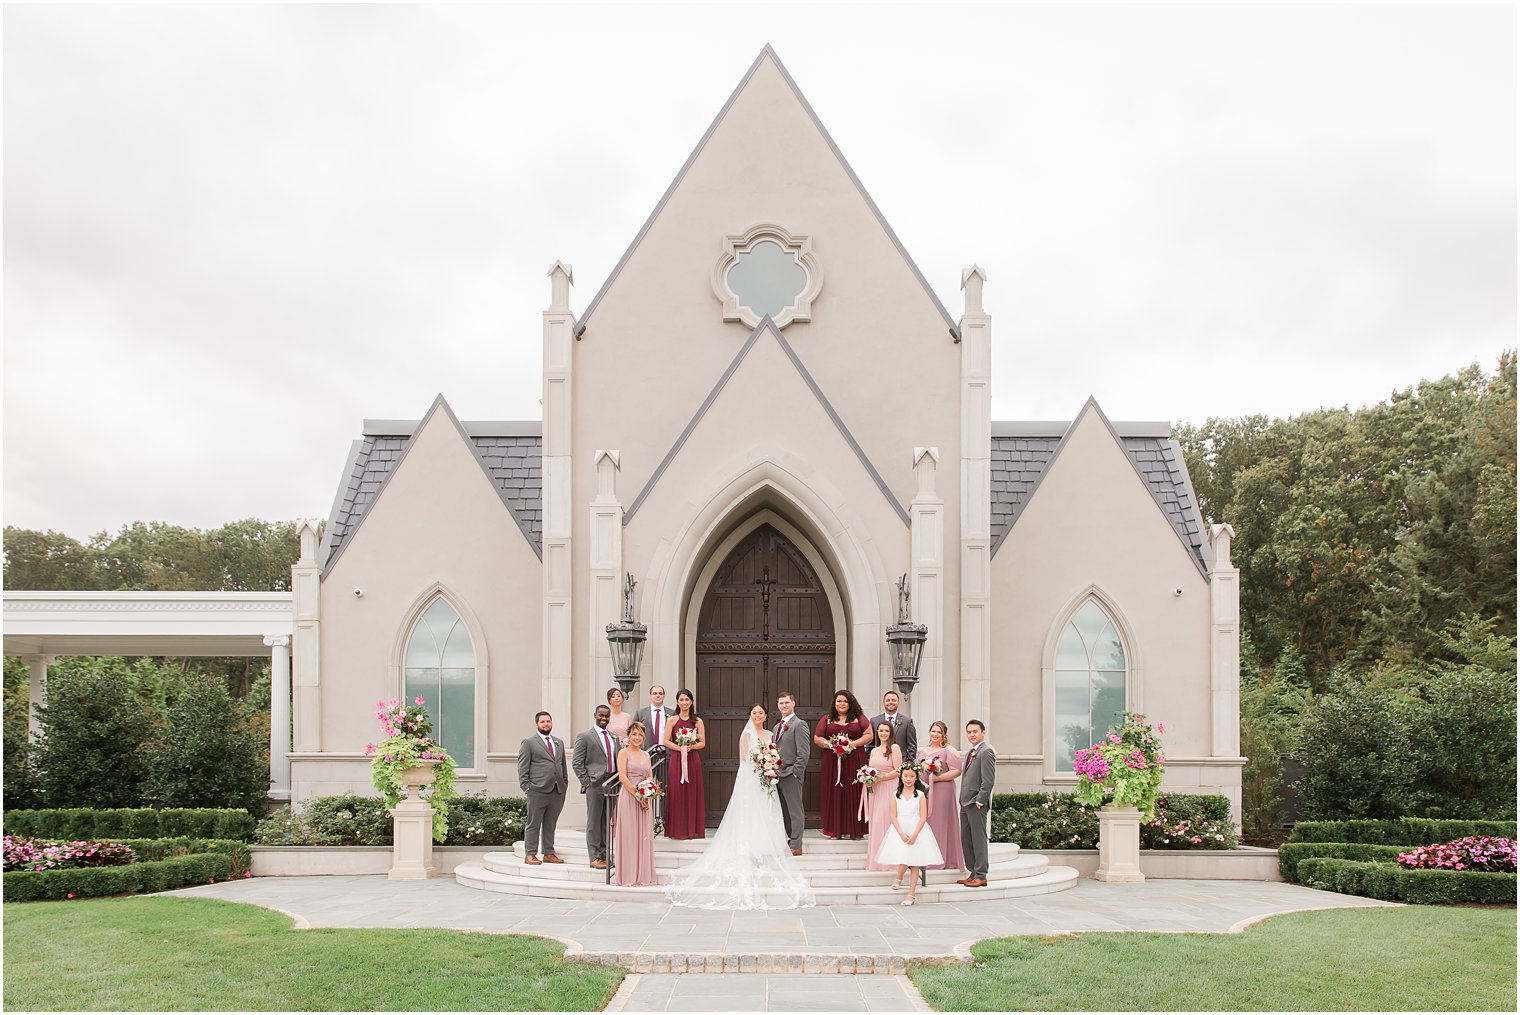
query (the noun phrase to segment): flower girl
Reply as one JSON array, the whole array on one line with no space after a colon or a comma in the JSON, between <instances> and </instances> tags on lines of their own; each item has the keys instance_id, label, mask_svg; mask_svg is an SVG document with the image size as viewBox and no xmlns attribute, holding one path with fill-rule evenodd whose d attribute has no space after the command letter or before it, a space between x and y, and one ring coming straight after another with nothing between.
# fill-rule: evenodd
<instances>
[{"instance_id":1,"label":"flower girl","mask_svg":"<svg viewBox=\"0 0 1520 1015\"><path fill-rule=\"evenodd\" d=\"M887 832L875 858L878 864L898 864L897 880L893 884L894 889L903 887L904 873L908 875L908 895L900 905L911 906L915 903L920 869L925 866L942 863L943 857L932 830L928 825L930 805L926 787L920 783L918 767L905 765L891 807L891 829Z\"/></svg>"}]
</instances>

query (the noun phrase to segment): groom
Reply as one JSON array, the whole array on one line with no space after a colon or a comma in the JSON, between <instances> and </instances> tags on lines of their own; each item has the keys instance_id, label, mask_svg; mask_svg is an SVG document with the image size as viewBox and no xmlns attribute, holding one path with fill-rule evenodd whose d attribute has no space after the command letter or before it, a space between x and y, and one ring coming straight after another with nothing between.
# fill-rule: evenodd
<instances>
[{"instance_id":1,"label":"groom","mask_svg":"<svg viewBox=\"0 0 1520 1015\"><path fill-rule=\"evenodd\" d=\"M795 699L791 691L782 691L778 697L778 708L782 717L774 731L773 740L779 750L781 762L779 788L786 836L793 856L802 856L802 839L805 822L803 806L803 782L811 751L811 735L806 723L794 713Z\"/></svg>"}]
</instances>

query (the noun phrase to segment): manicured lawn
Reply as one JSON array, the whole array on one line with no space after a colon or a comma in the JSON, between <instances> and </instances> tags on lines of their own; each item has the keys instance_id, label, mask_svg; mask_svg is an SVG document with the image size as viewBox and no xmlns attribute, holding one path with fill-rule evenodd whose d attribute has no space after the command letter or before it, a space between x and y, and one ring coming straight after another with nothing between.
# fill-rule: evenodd
<instances>
[{"instance_id":1,"label":"manicured lawn","mask_svg":"<svg viewBox=\"0 0 1520 1015\"><path fill-rule=\"evenodd\" d=\"M910 975L932 1007L943 1011L1104 1010L1264 1011L1343 1010L1400 1011L1445 1010L1514 1011L1516 1007L1516 911L1512 908L1410 906L1398 908L1328 910L1278 916L1238 934L1088 933L1068 936L1000 938L975 946L976 966L916 970Z\"/></svg>"},{"instance_id":2,"label":"manicured lawn","mask_svg":"<svg viewBox=\"0 0 1520 1015\"><path fill-rule=\"evenodd\" d=\"M430 930L293 930L290 919L265 909L214 900L139 897L4 905L4 1006L6 1010L508 1010L597 1011L607 1003L626 972L619 968L561 963L563 944L549 939Z\"/></svg>"}]
</instances>

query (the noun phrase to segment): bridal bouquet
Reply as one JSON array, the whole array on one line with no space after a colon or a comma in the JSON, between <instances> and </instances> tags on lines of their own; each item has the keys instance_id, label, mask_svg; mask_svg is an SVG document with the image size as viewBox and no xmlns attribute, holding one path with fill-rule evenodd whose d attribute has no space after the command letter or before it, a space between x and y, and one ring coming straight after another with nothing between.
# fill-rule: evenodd
<instances>
[{"instance_id":1,"label":"bridal bouquet","mask_svg":"<svg viewBox=\"0 0 1520 1015\"><path fill-rule=\"evenodd\" d=\"M766 743L750 753L750 760L755 766L758 776L768 795L773 795L780 776L781 759L779 750L774 744Z\"/></svg>"},{"instance_id":2,"label":"bridal bouquet","mask_svg":"<svg viewBox=\"0 0 1520 1015\"><path fill-rule=\"evenodd\" d=\"M830 738L829 743L829 747L836 756L842 757L852 752L856 748L847 734L839 733Z\"/></svg>"},{"instance_id":3,"label":"bridal bouquet","mask_svg":"<svg viewBox=\"0 0 1520 1015\"><path fill-rule=\"evenodd\" d=\"M655 797L664 795L663 790L658 782L652 777L647 777L634 785L633 794L638 801L651 800Z\"/></svg>"}]
</instances>

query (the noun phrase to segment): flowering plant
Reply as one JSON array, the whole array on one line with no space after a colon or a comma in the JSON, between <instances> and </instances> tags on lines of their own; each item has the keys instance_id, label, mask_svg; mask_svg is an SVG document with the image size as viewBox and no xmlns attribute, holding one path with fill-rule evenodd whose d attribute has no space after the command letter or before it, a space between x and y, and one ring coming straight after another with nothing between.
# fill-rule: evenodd
<instances>
[{"instance_id":1,"label":"flowering plant","mask_svg":"<svg viewBox=\"0 0 1520 1015\"><path fill-rule=\"evenodd\" d=\"M873 787L880 777L879 771L875 768L871 766L862 766L856 773L854 780L855 783L867 788Z\"/></svg>"},{"instance_id":2,"label":"flowering plant","mask_svg":"<svg viewBox=\"0 0 1520 1015\"><path fill-rule=\"evenodd\" d=\"M1517 869L1517 852L1514 840L1487 836L1469 836L1444 843L1419 847L1397 857L1398 864L1405 869L1431 868L1464 871L1479 871L1515 873Z\"/></svg>"},{"instance_id":3,"label":"flowering plant","mask_svg":"<svg viewBox=\"0 0 1520 1015\"><path fill-rule=\"evenodd\" d=\"M695 727L684 727L675 731L673 735L673 739L678 746L685 747L694 747L701 741L701 736Z\"/></svg>"},{"instance_id":4,"label":"flowering plant","mask_svg":"<svg viewBox=\"0 0 1520 1015\"><path fill-rule=\"evenodd\" d=\"M448 799L454 796L455 764L443 747L433 740L431 720L424 706L424 698L419 695L412 704L405 703L399 699L377 703L376 716L386 737L378 744L366 744L365 754L372 758L372 785L384 795L387 808L394 809L406 795L401 772L423 765L432 765L434 778L428 801L434 809L433 830L435 841L443 842L448 832Z\"/></svg>"},{"instance_id":5,"label":"flowering plant","mask_svg":"<svg viewBox=\"0 0 1520 1015\"><path fill-rule=\"evenodd\" d=\"M843 733L833 735L828 741L829 749L837 756L842 757L852 752L856 748L849 736Z\"/></svg>"},{"instance_id":6,"label":"flowering plant","mask_svg":"<svg viewBox=\"0 0 1520 1015\"><path fill-rule=\"evenodd\" d=\"M93 841L59 841L33 840L25 837L8 835L3 837L3 867L5 871L19 870L38 871L58 869L128 865L136 861L136 853L125 844Z\"/></svg>"},{"instance_id":7,"label":"flowering plant","mask_svg":"<svg viewBox=\"0 0 1520 1015\"><path fill-rule=\"evenodd\" d=\"M1103 741L1076 752L1073 766L1079 778L1075 795L1082 804L1099 807L1107 801L1118 807L1137 807L1147 820L1153 818L1165 763L1158 734L1164 731L1164 723L1157 723L1154 729L1142 714L1125 712Z\"/></svg>"},{"instance_id":8,"label":"flowering plant","mask_svg":"<svg viewBox=\"0 0 1520 1015\"><path fill-rule=\"evenodd\" d=\"M653 777L647 777L634 785L633 794L637 800L643 801L664 795L664 791L658 782Z\"/></svg>"},{"instance_id":9,"label":"flowering plant","mask_svg":"<svg viewBox=\"0 0 1520 1015\"><path fill-rule=\"evenodd\" d=\"M780 777L781 759L779 749L773 743L766 743L750 753L750 760L754 765L758 776L768 795L773 794Z\"/></svg>"}]
</instances>

